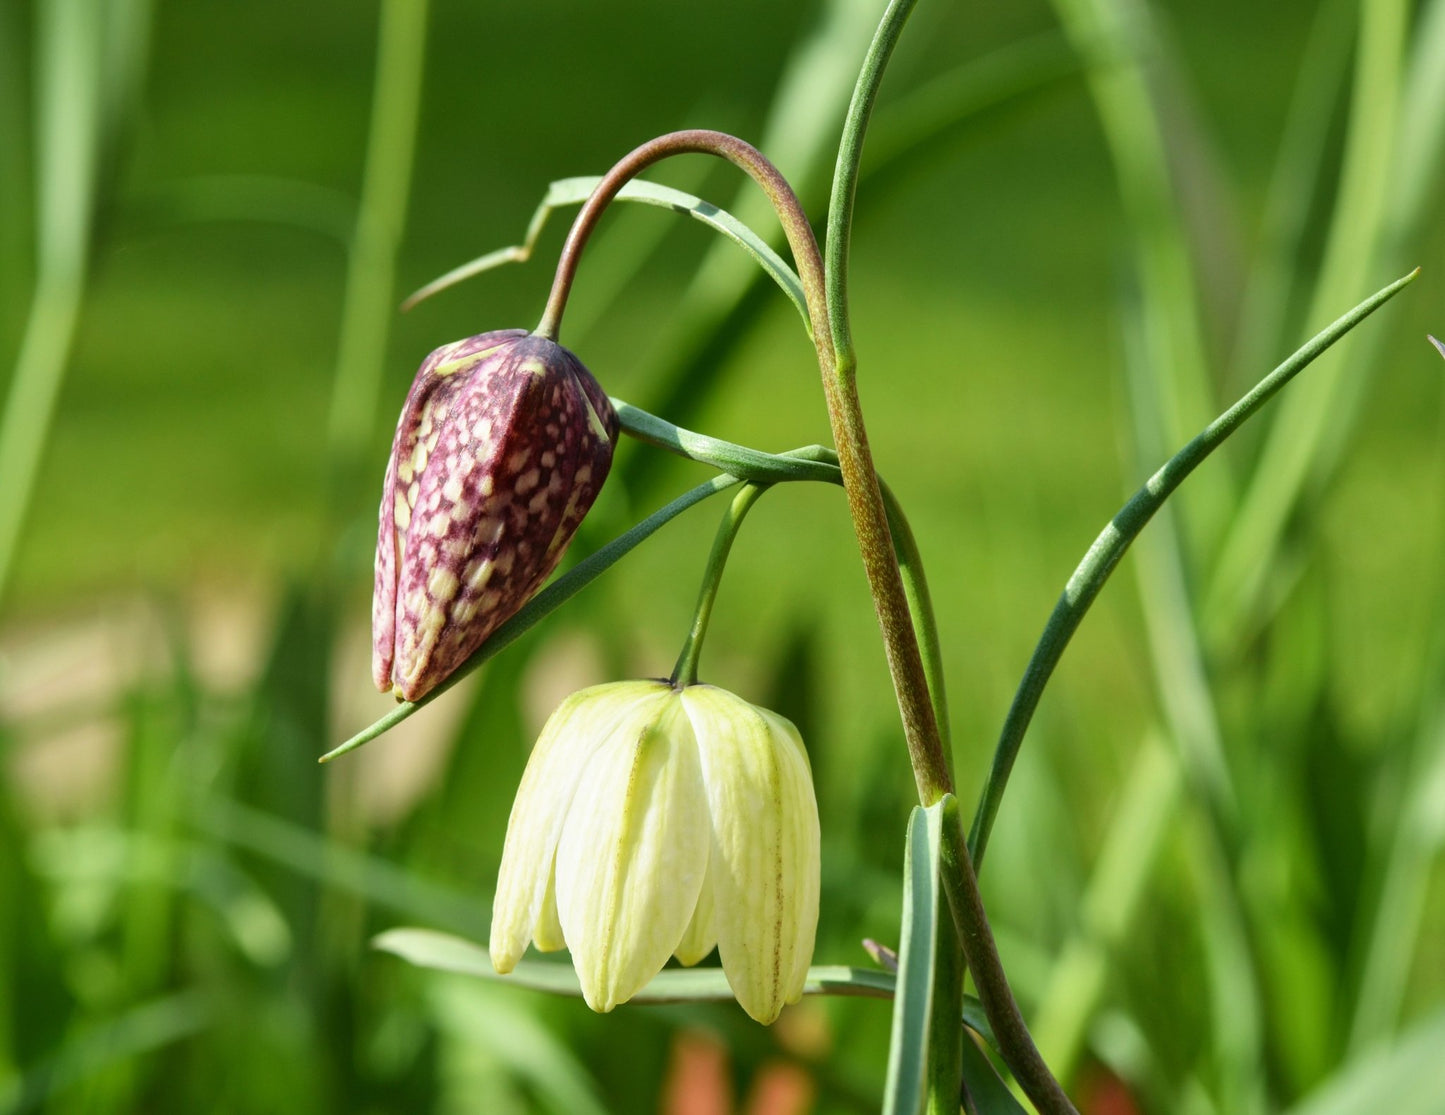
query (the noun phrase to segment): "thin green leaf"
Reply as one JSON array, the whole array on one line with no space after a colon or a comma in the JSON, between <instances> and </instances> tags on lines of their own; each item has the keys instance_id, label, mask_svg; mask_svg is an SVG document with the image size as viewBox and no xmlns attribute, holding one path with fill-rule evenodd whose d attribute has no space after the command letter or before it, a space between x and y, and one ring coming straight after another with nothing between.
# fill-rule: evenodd
<instances>
[{"instance_id":1,"label":"thin green leaf","mask_svg":"<svg viewBox=\"0 0 1445 1115\"><path fill-rule=\"evenodd\" d=\"M1123 953L1124 942L1138 914L1144 892L1182 792L1182 779L1178 763L1155 732L1150 732L1134 759L1081 904L1080 924L1060 951L1031 1027L1041 1053L1064 1082L1073 1078L1085 1048L1085 1039L1107 990L1112 960Z\"/></svg>"},{"instance_id":2,"label":"thin green leaf","mask_svg":"<svg viewBox=\"0 0 1445 1115\"><path fill-rule=\"evenodd\" d=\"M1440 1111L1441 1096L1445 1094L1445 1058L1440 1055L1445 1046L1445 1011L1436 1011L1414 1027L1398 1041L1356 1061L1329 1079L1290 1111L1288 1115L1355 1115L1360 1112L1389 1112L1393 1115L1434 1115Z\"/></svg>"},{"instance_id":3,"label":"thin green leaf","mask_svg":"<svg viewBox=\"0 0 1445 1115\"><path fill-rule=\"evenodd\" d=\"M943 897L939 873L939 858L942 838L943 802L924 808L916 806L910 817L905 848L905 874L899 954L899 968L883 1107L884 1115L914 1115L921 1110L924 1098L939 913Z\"/></svg>"},{"instance_id":4,"label":"thin green leaf","mask_svg":"<svg viewBox=\"0 0 1445 1115\"><path fill-rule=\"evenodd\" d=\"M83 302L93 227L102 139L99 133L99 80L103 8L93 0L66 0L41 6L36 13L37 46L35 116L35 158L37 185L35 200L36 280L29 314L0 417L0 490L7 494L0 502L0 597L8 583L68 361Z\"/></svg>"},{"instance_id":5,"label":"thin green leaf","mask_svg":"<svg viewBox=\"0 0 1445 1115\"><path fill-rule=\"evenodd\" d=\"M540 1101L543 1110L580 1115L608 1115L608 1108L599 1100L597 1084L565 1036L554 1031L525 1004L489 986L466 984L437 977L427 997L439 1029L470 1052L480 1049L485 1060L477 1070L512 1076ZM490 1103L478 1104L476 1093L466 1094L476 1082L447 1073L444 1086L455 1090L454 1103L442 1109L461 1110L489 1110Z\"/></svg>"},{"instance_id":6,"label":"thin green leaf","mask_svg":"<svg viewBox=\"0 0 1445 1115\"><path fill-rule=\"evenodd\" d=\"M974 817L969 843L974 862L980 865L1011 769L1044 688L1075 630L1129 546L1182 481L1239 427L1305 367L1417 277L1418 268L1372 295L1312 338L1207 427L1148 479L1103 529L1069 579L1045 627L1013 700L996 748L994 760Z\"/></svg>"},{"instance_id":7,"label":"thin green leaf","mask_svg":"<svg viewBox=\"0 0 1445 1115\"><path fill-rule=\"evenodd\" d=\"M1287 525L1312 476L1317 478L1332 465L1358 407L1358 394L1350 378L1350 357L1347 351L1318 371L1311 381L1281 405L1227 534L1205 598L1204 614L1209 617L1206 643L1223 654L1232 654L1258 615ZM1305 322L1319 321L1333 307L1356 295L1363 276L1375 272L1391 208L1391 194L1398 167L1394 147L1410 6L1402 0L1377 0L1359 6L1360 25L1348 137L1325 255Z\"/></svg>"},{"instance_id":8,"label":"thin green leaf","mask_svg":"<svg viewBox=\"0 0 1445 1115\"><path fill-rule=\"evenodd\" d=\"M721 475L693 488L588 557L543 589L509 620L500 626L476 652L445 680L416 702L401 702L391 711L341 745L322 756L319 761L325 763L368 743L407 718L462 680L589 584L668 521L702 500L740 482L735 476Z\"/></svg>"},{"instance_id":9,"label":"thin green leaf","mask_svg":"<svg viewBox=\"0 0 1445 1115\"><path fill-rule=\"evenodd\" d=\"M766 453L682 428L616 398L610 399L620 421L622 431L646 443L712 467L751 483L764 484L794 480L813 480L842 485L841 474L832 451L820 446L808 446L784 456Z\"/></svg>"},{"instance_id":10,"label":"thin green leaf","mask_svg":"<svg viewBox=\"0 0 1445 1115\"><path fill-rule=\"evenodd\" d=\"M969 1115L1026 1115L1026 1110L1013 1095L999 1077L988 1058L969 1034L964 1034L962 1045L964 1081L963 1108Z\"/></svg>"},{"instance_id":11,"label":"thin green leaf","mask_svg":"<svg viewBox=\"0 0 1445 1115\"><path fill-rule=\"evenodd\" d=\"M756 261L792 301L807 325L809 319L801 283L793 269L753 230L726 211L689 193L641 179L635 179L622 188L616 199L652 205L686 214L700 221L734 242ZM409 309L429 297L476 275L505 264L529 260L541 231L553 210L584 203L601 180L597 175L563 179L552 182L531 221L522 244L493 251L456 268L418 290L403 303L403 309Z\"/></svg>"},{"instance_id":12,"label":"thin green leaf","mask_svg":"<svg viewBox=\"0 0 1445 1115\"><path fill-rule=\"evenodd\" d=\"M701 462L752 483L765 484L783 481L812 480L842 485L835 451L816 445L794 450L788 455L770 454L685 429L619 399L611 399L624 432L646 443L691 460ZM910 609L917 633L934 709L946 755L951 757L951 738L940 642L932 601L916 539L899 501L880 475L879 483Z\"/></svg>"},{"instance_id":13,"label":"thin green leaf","mask_svg":"<svg viewBox=\"0 0 1445 1115\"><path fill-rule=\"evenodd\" d=\"M211 998L198 990L185 990L138 1004L106 1020L81 1027L64 1045L42 1060L23 1077L13 1080L8 1088L0 1088L0 1110L10 1115L47 1108L48 1099L111 1068L193 1037L216 1022L220 1013Z\"/></svg>"},{"instance_id":14,"label":"thin green leaf","mask_svg":"<svg viewBox=\"0 0 1445 1115\"><path fill-rule=\"evenodd\" d=\"M132 217L137 213L157 224L234 221L268 223L310 231L349 246L357 220L357 201L342 191L302 180L256 175L204 175L175 180L145 192L129 206Z\"/></svg>"},{"instance_id":15,"label":"thin green leaf","mask_svg":"<svg viewBox=\"0 0 1445 1115\"><path fill-rule=\"evenodd\" d=\"M330 406L328 437L334 466L345 472L357 467L375 423L392 315L397 257L409 203L429 25L428 0L383 0L377 36L377 55L371 119L356 222L351 239Z\"/></svg>"},{"instance_id":16,"label":"thin green leaf","mask_svg":"<svg viewBox=\"0 0 1445 1115\"><path fill-rule=\"evenodd\" d=\"M496 974L486 948L455 936L424 929L401 928L387 931L373 939L373 947L401 958L416 966L486 979L569 997L581 997L581 989L570 963L524 959L506 977ZM654 1004L701 1001L731 1001L734 996L720 967L665 970L629 1001ZM887 998L893 995L894 979L887 973L853 967L820 965L811 967L803 994Z\"/></svg>"}]
</instances>

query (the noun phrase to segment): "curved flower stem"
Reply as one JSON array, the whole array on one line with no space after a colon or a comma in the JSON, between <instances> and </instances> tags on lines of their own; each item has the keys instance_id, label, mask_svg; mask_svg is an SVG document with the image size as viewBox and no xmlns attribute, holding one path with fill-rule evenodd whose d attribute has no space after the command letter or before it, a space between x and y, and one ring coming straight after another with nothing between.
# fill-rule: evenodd
<instances>
[{"instance_id":1,"label":"curved flower stem","mask_svg":"<svg viewBox=\"0 0 1445 1115\"><path fill-rule=\"evenodd\" d=\"M683 428L617 398L611 399L623 432L643 442L758 485L804 480L843 484L835 452L822 446L804 447L782 457ZM945 682L937 623L920 551L901 504L881 476L878 480L909 609L912 615L936 719L943 739L950 739Z\"/></svg>"},{"instance_id":2,"label":"curved flower stem","mask_svg":"<svg viewBox=\"0 0 1445 1115\"><path fill-rule=\"evenodd\" d=\"M796 261L808 308L810 327L816 336L824 323L823 272L816 242L806 216L787 181L763 155L745 141L718 131L694 129L669 133L644 143L624 157L604 176L578 214L565 241L543 316L533 333L555 341L582 252L603 212L627 182L658 161L681 154L696 153L720 156L748 173L761 187L776 211ZM805 261L809 244L816 266L810 269Z\"/></svg>"},{"instance_id":3,"label":"curved flower stem","mask_svg":"<svg viewBox=\"0 0 1445 1115\"><path fill-rule=\"evenodd\" d=\"M928 807L952 792L951 764L932 701L891 540L884 503L873 466L856 385L857 360L852 341L847 296L848 257L855 196L865 132L886 66L916 0L892 0L869 47L847 114L835 172L828 220L825 288L833 367L823 369L824 384L859 543L880 623L921 802ZM1038 1052L1008 986L985 913L956 805L951 802L945 818L944 854L940 868L964 956L1006 1060L1028 1097L1044 1115L1077 1113ZM956 1104L959 1090L958 1070L939 1060L929 1072L930 1107ZM957 993L950 983L958 974L947 956L934 978L950 984L941 990L950 1001Z\"/></svg>"},{"instance_id":4,"label":"curved flower stem","mask_svg":"<svg viewBox=\"0 0 1445 1115\"><path fill-rule=\"evenodd\" d=\"M670 679L673 687L682 688L696 683L699 657L728 556L735 538L748 512L768 486L748 482L735 495L719 526L705 571L692 625Z\"/></svg>"},{"instance_id":5,"label":"curved flower stem","mask_svg":"<svg viewBox=\"0 0 1445 1115\"><path fill-rule=\"evenodd\" d=\"M581 252L605 207L628 180L659 160L682 153L704 153L722 157L746 172L761 186L778 214L803 285L841 475L884 643L920 801L930 806L952 791L952 779L889 526L885 503L878 482L856 389L854 357L839 363L833 341L822 257L806 215L786 179L759 151L738 138L705 129L666 134L638 147L609 171L578 215L570 230L537 334L555 341ZM944 872L965 958L981 987L988 980L991 992L984 1001L1005 1057L1030 1099L1046 1114L1075 1112L1037 1053L1004 978L971 867L953 860ZM863 132L886 60L910 3L894 0L872 49L849 112L839 166L842 192L849 196L843 221L851 214L851 182L855 182ZM956 813L950 838L968 854ZM834 280L840 301L845 301L845 283ZM842 256L834 251L835 266L846 265L846 245ZM830 230L839 226L830 216Z\"/></svg>"}]
</instances>

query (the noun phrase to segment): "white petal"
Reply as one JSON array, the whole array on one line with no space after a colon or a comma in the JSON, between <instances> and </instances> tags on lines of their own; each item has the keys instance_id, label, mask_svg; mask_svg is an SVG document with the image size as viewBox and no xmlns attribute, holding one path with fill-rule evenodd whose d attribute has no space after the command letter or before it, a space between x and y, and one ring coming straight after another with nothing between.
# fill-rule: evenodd
<instances>
[{"instance_id":1,"label":"white petal","mask_svg":"<svg viewBox=\"0 0 1445 1115\"><path fill-rule=\"evenodd\" d=\"M705 874L703 884L694 913L686 931L674 952L676 959L685 966L693 966L702 960L715 948L717 941L714 919L714 904L711 880L711 866Z\"/></svg>"},{"instance_id":2,"label":"white petal","mask_svg":"<svg viewBox=\"0 0 1445 1115\"><path fill-rule=\"evenodd\" d=\"M541 952L554 952L566 947L558 915L555 893L555 871L548 869L548 883L537 920L532 932L533 945Z\"/></svg>"},{"instance_id":3,"label":"white petal","mask_svg":"<svg viewBox=\"0 0 1445 1115\"><path fill-rule=\"evenodd\" d=\"M671 691L621 721L589 762L565 823L557 851L556 876L558 914L587 1003L595 1010L607 1011L629 998L659 972L679 944L696 908L708 860L707 808L694 738L675 692Z\"/></svg>"},{"instance_id":4,"label":"white petal","mask_svg":"<svg viewBox=\"0 0 1445 1115\"><path fill-rule=\"evenodd\" d=\"M593 687L572 695L559 707L545 725L529 759L509 819L495 898L489 945L493 965L500 974L512 971L535 933L542 949L560 947L560 935L549 931L557 924L548 902L556 850L562 827L586 762L608 737L611 727L639 703L671 690L661 682L626 682Z\"/></svg>"},{"instance_id":5,"label":"white petal","mask_svg":"<svg viewBox=\"0 0 1445 1115\"><path fill-rule=\"evenodd\" d=\"M800 734L792 722L768 710L758 708L773 729L773 739L781 754L791 761L784 763L784 799L794 803L785 813L794 827L792 837L802 863L808 864L798 881L801 892L797 899L798 918L794 928L794 966L785 996L786 1003L796 1003L801 999L815 944L820 894L820 826L810 764Z\"/></svg>"},{"instance_id":6,"label":"white petal","mask_svg":"<svg viewBox=\"0 0 1445 1115\"><path fill-rule=\"evenodd\" d=\"M699 685L684 689L683 702L697 736L714 836L710 868L719 956L733 992L749 1015L763 1023L774 1021L784 1005L800 997L816 932L819 882L819 828L810 772L795 728L790 723L718 688Z\"/></svg>"}]
</instances>

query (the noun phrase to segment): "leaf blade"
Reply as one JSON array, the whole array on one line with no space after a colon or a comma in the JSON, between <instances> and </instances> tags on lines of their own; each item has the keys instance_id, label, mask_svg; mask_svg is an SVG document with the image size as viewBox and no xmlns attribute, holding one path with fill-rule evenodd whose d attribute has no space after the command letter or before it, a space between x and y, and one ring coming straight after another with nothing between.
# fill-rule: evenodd
<instances>
[{"instance_id":1,"label":"leaf blade","mask_svg":"<svg viewBox=\"0 0 1445 1115\"><path fill-rule=\"evenodd\" d=\"M801 281L791 266L754 230L725 210L685 191L641 179L635 179L625 184L615 199L646 204L685 214L703 223L739 246L761 266L793 303L807 327L809 319ZM403 302L403 309L409 309L424 300L465 280L505 264L529 260L541 231L552 211L584 203L602 179L598 176L582 176L556 180L551 183L532 219L522 244L494 250L463 264L416 291Z\"/></svg>"},{"instance_id":2,"label":"leaf blade","mask_svg":"<svg viewBox=\"0 0 1445 1115\"><path fill-rule=\"evenodd\" d=\"M926 808L916 806L910 817L905 848L905 879L900 936L899 966L883 1106L884 1115L913 1115L921 1110L924 1097L937 940L938 917L943 899L938 866L942 838L943 802Z\"/></svg>"},{"instance_id":3,"label":"leaf blade","mask_svg":"<svg viewBox=\"0 0 1445 1115\"><path fill-rule=\"evenodd\" d=\"M570 997L581 997L580 987L571 964L525 959L506 977L494 972L487 949L462 938L426 929L400 928L384 932L372 940L373 947L398 957L418 967L465 975ZM732 1001L733 994L720 967L664 970L630 1000L634 1003L656 1004L704 1001ZM817 965L810 967L804 995L836 995L887 998L893 995L894 980L888 973L839 965Z\"/></svg>"}]
</instances>

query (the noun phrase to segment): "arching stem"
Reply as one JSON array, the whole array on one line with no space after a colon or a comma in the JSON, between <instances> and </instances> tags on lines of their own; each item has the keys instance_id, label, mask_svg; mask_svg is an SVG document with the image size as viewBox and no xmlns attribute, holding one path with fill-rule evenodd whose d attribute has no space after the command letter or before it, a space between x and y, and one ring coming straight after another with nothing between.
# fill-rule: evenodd
<instances>
[{"instance_id":1,"label":"arching stem","mask_svg":"<svg viewBox=\"0 0 1445 1115\"><path fill-rule=\"evenodd\" d=\"M627 181L661 159L684 153L705 153L724 158L749 174L763 189L777 213L792 252L804 292L841 475L884 643L920 801L930 806L953 790L949 759L940 732L876 473L856 387L856 362L850 350L841 362L835 349L823 260L807 217L789 183L761 153L744 141L716 131L690 130L663 135L635 149L608 172L576 218L565 243L544 314L535 332L555 341L581 253L603 210ZM1006 1059L1030 1098L1045 1115L1076 1112L1038 1054L1006 981L967 856L966 839L955 817L947 846L962 854L945 857L942 872L964 952ZM862 136L883 67L912 0L894 0L879 35L890 40L880 49L877 37L854 99L840 152L840 179L850 159L854 181ZM845 284L835 281L837 310L846 322ZM851 184L845 183L846 217L851 211ZM833 260L839 267L846 264L845 252Z\"/></svg>"},{"instance_id":2,"label":"arching stem","mask_svg":"<svg viewBox=\"0 0 1445 1115\"><path fill-rule=\"evenodd\" d=\"M719 526L705 571L693 622L670 679L674 686L680 688L696 683L699 658L727 559L734 540L748 512L768 486L748 483L737 492Z\"/></svg>"}]
</instances>

